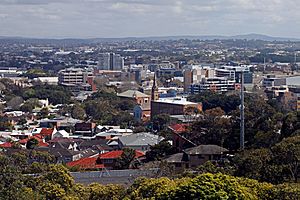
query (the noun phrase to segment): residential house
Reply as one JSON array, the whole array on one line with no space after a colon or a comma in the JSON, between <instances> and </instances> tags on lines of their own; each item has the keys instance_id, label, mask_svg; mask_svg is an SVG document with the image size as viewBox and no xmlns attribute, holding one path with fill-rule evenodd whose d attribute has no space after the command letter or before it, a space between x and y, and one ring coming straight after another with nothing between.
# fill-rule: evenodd
<instances>
[{"instance_id":1,"label":"residential house","mask_svg":"<svg viewBox=\"0 0 300 200\"><path fill-rule=\"evenodd\" d=\"M60 131L56 131L52 136L52 139L57 138L67 138L71 135L69 133L64 130L58 130Z\"/></svg>"},{"instance_id":2,"label":"residential house","mask_svg":"<svg viewBox=\"0 0 300 200\"><path fill-rule=\"evenodd\" d=\"M45 143L45 138L44 136L40 134L37 134L28 138L23 139L18 141L19 143L20 144L26 147L27 143L30 139L36 139L38 142L37 147L48 147L49 145L46 141Z\"/></svg>"},{"instance_id":3,"label":"residential house","mask_svg":"<svg viewBox=\"0 0 300 200\"><path fill-rule=\"evenodd\" d=\"M74 135L79 135L84 136L91 137L95 135L96 125L95 123L88 122L85 122L81 123L76 123L75 126L75 130Z\"/></svg>"},{"instance_id":4,"label":"residential house","mask_svg":"<svg viewBox=\"0 0 300 200\"><path fill-rule=\"evenodd\" d=\"M153 134L152 133L142 132L143 133L138 133L120 137L118 140L119 145L119 149L126 148L130 148L141 151L145 152L149 150L150 148L150 146L152 146L159 143L159 142L163 140L163 138Z\"/></svg>"},{"instance_id":5,"label":"residential house","mask_svg":"<svg viewBox=\"0 0 300 200\"><path fill-rule=\"evenodd\" d=\"M116 150L118 151L113 151L101 154L97 156L93 156L88 158L83 158L79 160L67 163L67 166L72 167L77 167L81 169L114 169L116 165L117 159L120 158L123 153L123 151L121 150ZM143 152L135 150L135 159L138 159L144 157L145 155Z\"/></svg>"},{"instance_id":6,"label":"residential house","mask_svg":"<svg viewBox=\"0 0 300 200\"><path fill-rule=\"evenodd\" d=\"M185 149L188 148L197 146L197 145L188 139L184 136L184 132L185 134L189 125L187 124L173 124L168 127L172 132L172 144L174 148L178 152L180 152Z\"/></svg>"},{"instance_id":7,"label":"residential house","mask_svg":"<svg viewBox=\"0 0 300 200\"><path fill-rule=\"evenodd\" d=\"M224 154L224 153L228 152L228 150L222 147L215 145L201 145L194 147L183 150L183 152L172 155L167 158L166 157L166 161L169 165L173 166L175 171L182 171L183 169L190 168L194 169L195 168L203 164L208 161L217 161L221 159Z\"/></svg>"},{"instance_id":8,"label":"residential house","mask_svg":"<svg viewBox=\"0 0 300 200\"><path fill-rule=\"evenodd\" d=\"M49 153L55 156L57 164L58 163L67 163L73 161L78 160L82 158L93 156L99 153L97 150L91 149L87 149L80 151L77 145L77 143L71 144L68 145L70 146L66 148L66 143L62 143L58 142L59 143L56 143L49 145Z\"/></svg>"},{"instance_id":9,"label":"residential house","mask_svg":"<svg viewBox=\"0 0 300 200\"><path fill-rule=\"evenodd\" d=\"M83 122L80 120L67 117L58 117L60 118L48 119L43 119L38 121L40 126L40 127L47 128L51 128L56 127L57 130L69 130L74 127L76 123L78 123Z\"/></svg>"},{"instance_id":10,"label":"residential house","mask_svg":"<svg viewBox=\"0 0 300 200\"><path fill-rule=\"evenodd\" d=\"M78 148L79 150L83 151L88 149L92 149L98 151L101 155L101 153L105 153L113 150L107 143L108 141L104 139L97 139L95 140L83 140L83 141L79 143Z\"/></svg>"},{"instance_id":11,"label":"residential house","mask_svg":"<svg viewBox=\"0 0 300 200\"><path fill-rule=\"evenodd\" d=\"M32 134L33 136L38 134L42 136L44 136L42 137L46 140L44 141L48 141L52 139L52 135L56 132L56 128L36 128L32 130Z\"/></svg>"}]
</instances>

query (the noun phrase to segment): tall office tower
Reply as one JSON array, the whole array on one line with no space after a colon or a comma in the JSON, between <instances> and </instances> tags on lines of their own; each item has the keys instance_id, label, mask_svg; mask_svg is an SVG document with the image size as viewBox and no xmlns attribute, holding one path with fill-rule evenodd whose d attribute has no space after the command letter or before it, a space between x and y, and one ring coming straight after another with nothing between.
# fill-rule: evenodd
<instances>
[{"instance_id":1,"label":"tall office tower","mask_svg":"<svg viewBox=\"0 0 300 200\"><path fill-rule=\"evenodd\" d=\"M183 73L184 79L184 91L187 93L189 90L191 85L197 83L203 79L204 78L210 78L215 76L215 70L209 67L203 67L199 65L193 65L189 66L186 66L186 68Z\"/></svg>"},{"instance_id":2,"label":"tall office tower","mask_svg":"<svg viewBox=\"0 0 300 200\"><path fill-rule=\"evenodd\" d=\"M189 87L193 84L193 80L192 71L193 70L187 69L186 70L185 69L183 73L184 79L184 92L188 93L187 92L189 91Z\"/></svg>"},{"instance_id":3,"label":"tall office tower","mask_svg":"<svg viewBox=\"0 0 300 200\"><path fill-rule=\"evenodd\" d=\"M124 66L124 58L118 54L112 53L102 53L104 54L100 54L98 61L98 69L103 70L113 70L111 71L118 70L122 70Z\"/></svg>"},{"instance_id":4,"label":"tall office tower","mask_svg":"<svg viewBox=\"0 0 300 200\"><path fill-rule=\"evenodd\" d=\"M103 53L99 55L98 62L98 69L103 70L110 70L110 54L108 53Z\"/></svg>"},{"instance_id":5,"label":"tall office tower","mask_svg":"<svg viewBox=\"0 0 300 200\"><path fill-rule=\"evenodd\" d=\"M110 70L122 70L124 66L124 58L118 54L110 53Z\"/></svg>"}]
</instances>

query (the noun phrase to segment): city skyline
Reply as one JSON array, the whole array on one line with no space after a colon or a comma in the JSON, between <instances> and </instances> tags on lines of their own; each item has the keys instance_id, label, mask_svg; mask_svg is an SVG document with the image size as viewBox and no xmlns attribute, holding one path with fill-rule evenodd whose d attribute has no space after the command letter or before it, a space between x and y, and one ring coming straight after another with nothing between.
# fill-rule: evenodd
<instances>
[{"instance_id":1,"label":"city skyline","mask_svg":"<svg viewBox=\"0 0 300 200\"><path fill-rule=\"evenodd\" d=\"M256 0L215 0L211 1L181 0L176 1L166 0L139 0L72 0L2 0L0 3L0 26L3 27L0 31L0 36L16 36L38 38L109 38L132 37L167 36L192 35L221 35L228 36L252 33L256 33L281 37L299 38L300 32L298 19L300 18L298 11L300 7L300 2L293 0L267 0L263 2Z\"/></svg>"}]
</instances>

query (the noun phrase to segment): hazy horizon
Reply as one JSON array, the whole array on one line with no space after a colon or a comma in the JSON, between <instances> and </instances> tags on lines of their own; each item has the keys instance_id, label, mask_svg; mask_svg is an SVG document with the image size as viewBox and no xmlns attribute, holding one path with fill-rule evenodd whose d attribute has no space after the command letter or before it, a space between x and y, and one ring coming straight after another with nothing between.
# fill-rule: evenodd
<instances>
[{"instance_id":1,"label":"hazy horizon","mask_svg":"<svg viewBox=\"0 0 300 200\"><path fill-rule=\"evenodd\" d=\"M300 34L299 22L300 16L300 2L295 0L267 0L263 1L255 0L200 0L158 0L0 0L0 36L6 36L38 38L80 38L84 39L89 38L111 38L144 37L185 36L230 36L254 33L277 37L295 38L299 38Z\"/></svg>"}]
</instances>

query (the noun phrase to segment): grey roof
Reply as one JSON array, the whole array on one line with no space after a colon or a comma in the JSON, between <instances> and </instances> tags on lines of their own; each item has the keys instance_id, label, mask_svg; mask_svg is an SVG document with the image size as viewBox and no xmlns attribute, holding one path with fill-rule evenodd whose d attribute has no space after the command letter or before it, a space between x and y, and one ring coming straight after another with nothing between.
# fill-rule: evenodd
<instances>
[{"instance_id":1,"label":"grey roof","mask_svg":"<svg viewBox=\"0 0 300 200\"><path fill-rule=\"evenodd\" d=\"M177 153L175 154L174 154L166 158L165 161L167 161L169 163L182 162L183 157L183 153Z\"/></svg>"},{"instance_id":2,"label":"grey roof","mask_svg":"<svg viewBox=\"0 0 300 200\"><path fill-rule=\"evenodd\" d=\"M95 149L95 148L108 150L112 150L112 148L111 147L107 145L107 140L85 140L79 144L78 147L80 150L90 148Z\"/></svg>"},{"instance_id":3,"label":"grey roof","mask_svg":"<svg viewBox=\"0 0 300 200\"><path fill-rule=\"evenodd\" d=\"M138 133L120 137L119 140L124 146L137 146L154 145L156 144L163 139L157 135L152 134L150 133L144 132L142 133Z\"/></svg>"},{"instance_id":4,"label":"grey roof","mask_svg":"<svg viewBox=\"0 0 300 200\"><path fill-rule=\"evenodd\" d=\"M117 95L117 96L122 97L132 98L137 97L148 97L150 96L136 90L128 90L124 92Z\"/></svg>"},{"instance_id":5,"label":"grey roof","mask_svg":"<svg viewBox=\"0 0 300 200\"><path fill-rule=\"evenodd\" d=\"M184 150L185 153L190 154L196 154L207 155L211 155L222 154L224 152L230 151L220 146L216 145L198 145L200 146L189 148Z\"/></svg>"}]
</instances>

